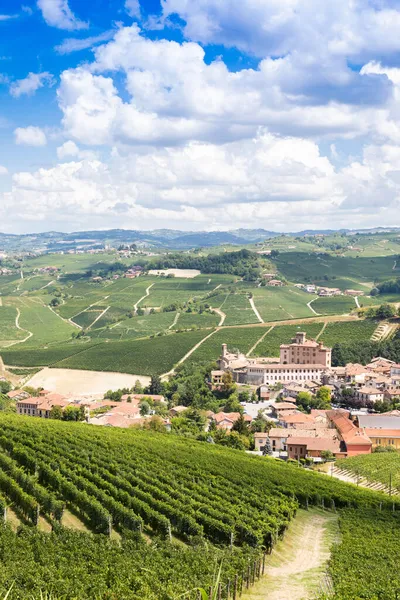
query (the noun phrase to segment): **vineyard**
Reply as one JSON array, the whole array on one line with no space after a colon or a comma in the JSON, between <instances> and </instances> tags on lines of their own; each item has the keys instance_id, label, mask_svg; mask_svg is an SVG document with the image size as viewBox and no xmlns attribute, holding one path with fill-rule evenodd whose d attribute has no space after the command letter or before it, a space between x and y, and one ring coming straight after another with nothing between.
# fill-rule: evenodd
<instances>
[{"instance_id":1,"label":"vineyard","mask_svg":"<svg viewBox=\"0 0 400 600\"><path fill-rule=\"evenodd\" d=\"M270 459L249 456L243 453L165 434L132 430L113 430L78 424L3 416L0 420L0 513L4 515L10 507L25 526L16 537L9 525L0 529L1 562L0 567L0 591L5 592L15 581L12 598L24 598L40 590L57 592L56 598L139 600L172 600L185 593L190 599L189 590L200 585L208 589L212 583L216 566L222 562L221 598L226 599L233 582L243 585L250 568L259 573L265 555L283 533L299 507L322 506L330 510L339 510L345 527L347 515L352 510L361 515L371 511L387 520L388 532L393 531L400 502L371 491L363 490L327 477ZM334 573L354 550L351 538L342 537L340 554L334 553L332 568ZM93 533L82 533L68 529L66 514L72 515ZM44 533L39 525L44 521L52 525L53 533ZM350 600L356 597L343 594L336 597Z\"/></svg>"},{"instance_id":2,"label":"vineyard","mask_svg":"<svg viewBox=\"0 0 400 600\"><path fill-rule=\"evenodd\" d=\"M397 488L400 492L400 453L394 452L379 452L368 455L351 457L347 459L338 461L337 466L367 479L372 482L377 482L382 483L388 487L391 483L393 488Z\"/></svg>"}]
</instances>

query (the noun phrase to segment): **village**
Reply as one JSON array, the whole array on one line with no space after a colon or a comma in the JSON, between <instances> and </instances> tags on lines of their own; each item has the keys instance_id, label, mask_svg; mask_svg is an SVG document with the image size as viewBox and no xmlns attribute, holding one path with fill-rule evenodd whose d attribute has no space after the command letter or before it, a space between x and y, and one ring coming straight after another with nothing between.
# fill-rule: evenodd
<instances>
[{"instance_id":1,"label":"village","mask_svg":"<svg viewBox=\"0 0 400 600\"><path fill-rule=\"evenodd\" d=\"M289 344L281 344L279 360L267 357L254 359L237 352L228 351L227 345L223 343L217 369L213 370L207 383L210 389L217 391L223 387L227 374L238 390L251 390L253 401L242 402L240 411L205 411L204 432L223 430L228 433L237 428L236 424L241 419L248 427L261 415L267 425L264 431L254 432L254 452L284 459L307 460L317 462L327 458L340 458L370 453L379 446L400 449L400 410L391 410L377 413L373 408L386 402L391 406L400 396L400 365L378 356L367 365L351 364L341 367L331 367L331 350L321 342L307 339L305 333L299 331ZM190 407L183 405L174 405L161 394L144 393L138 384L138 391L121 394L116 401L114 393L109 397L83 397L59 394L55 391L41 389L32 394L28 389L13 389L8 392L7 397L15 402L18 415L45 418L63 418L83 421L92 425L123 428L156 428L170 432L175 418L185 415ZM314 399L320 396L322 391L327 399L327 408L312 408ZM310 400L310 410L304 410L304 398Z\"/></svg>"}]
</instances>

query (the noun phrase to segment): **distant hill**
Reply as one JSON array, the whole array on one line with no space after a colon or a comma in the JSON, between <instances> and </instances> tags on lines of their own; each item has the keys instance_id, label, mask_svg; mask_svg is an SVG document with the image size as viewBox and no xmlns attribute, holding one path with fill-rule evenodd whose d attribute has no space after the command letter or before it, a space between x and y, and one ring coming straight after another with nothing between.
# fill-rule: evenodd
<instances>
[{"instance_id":1,"label":"distant hill","mask_svg":"<svg viewBox=\"0 0 400 600\"><path fill-rule=\"evenodd\" d=\"M351 230L345 229L337 230L306 230L299 232L282 233L261 229L241 229L226 231L193 231L185 232L180 230L162 229L148 231L120 229L104 230L94 230L66 233L52 231L48 232L16 235L0 233L0 251L39 250L57 251L77 248L86 249L100 247L108 244L112 246L134 243L144 246L156 248L183 250L199 247L209 247L221 245L233 245L242 246L252 243L258 243L282 235L293 237L318 234L329 235L336 233L345 234L360 233L369 234L400 231L400 227L386 228L378 227L373 229Z\"/></svg>"}]
</instances>

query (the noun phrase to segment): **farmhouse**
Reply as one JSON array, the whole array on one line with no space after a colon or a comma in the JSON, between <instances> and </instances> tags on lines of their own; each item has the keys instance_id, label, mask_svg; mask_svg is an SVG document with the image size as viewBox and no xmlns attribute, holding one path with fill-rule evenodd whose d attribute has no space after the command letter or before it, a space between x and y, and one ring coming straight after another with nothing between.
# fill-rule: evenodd
<instances>
[{"instance_id":1,"label":"farmhouse","mask_svg":"<svg viewBox=\"0 0 400 600\"><path fill-rule=\"evenodd\" d=\"M356 391L356 398L361 401L366 402L371 402L382 401L384 398L384 392L374 387L362 387Z\"/></svg>"},{"instance_id":2,"label":"farmhouse","mask_svg":"<svg viewBox=\"0 0 400 600\"><path fill-rule=\"evenodd\" d=\"M326 347L320 342L306 339L306 333L298 332L290 344L281 344L280 349L280 362L272 362L266 358L251 359L240 353L232 353L228 352L226 343L222 345L222 353L219 360L219 368L218 377L221 371L230 371L235 381L239 383L246 383L255 385L296 382L321 382L323 374L331 367L331 349Z\"/></svg>"}]
</instances>

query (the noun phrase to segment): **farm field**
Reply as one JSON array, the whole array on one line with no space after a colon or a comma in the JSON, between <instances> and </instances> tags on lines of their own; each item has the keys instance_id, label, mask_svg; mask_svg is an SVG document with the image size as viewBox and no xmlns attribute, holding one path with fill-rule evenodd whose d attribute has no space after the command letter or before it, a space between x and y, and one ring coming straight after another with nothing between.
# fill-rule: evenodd
<instances>
[{"instance_id":1,"label":"farm field","mask_svg":"<svg viewBox=\"0 0 400 600\"><path fill-rule=\"evenodd\" d=\"M373 482L380 482L387 486L390 484L390 476L392 479L392 486L400 491L400 453L396 452L384 452L380 453L373 453L369 455L352 457L340 460L336 463L338 467L355 473Z\"/></svg>"},{"instance_id":2,"label":"farm field","mask_svg":"<svg viewBox=\"0 0 400 600\"><path fill-rule=\"evenodd\" d=\"M289 281L298 282L311 282L322 286L343 288L358 288L353 285L356 282L371 290L373 283L400 276L400 265L393 271L394 261L393 256L362 257L357 258L349 257L339 257L328 254L311 254L292 252L280 256L274 261L278 269Z\"/></svg>"},{"instance_id":3,"label":"farm field","mask_svg":"<svg viewBox=\"0 0 400 600\"><path fill-rule=\"evenodd\" d=\"M171 329L189 329L193 327L205 328L214 327L218 325L220 318L218 314L204 312L200 314L198 313L193 313L181 312L176 323ZM174 313L171 314L175 317Z\"/></svg>"},{"instance_id":4,"label":"farm field","mask_svg":"<svg viewBox=\"0 0 400 600\"><path fill-rule=\"evenodd\" d=\"M214 361L220 356L223 343L227 343L229 350L238 349L240 352L247 353L269 328L268 327L240 328L231 327L219 330L203 343L188 359L191 362Z\"/></svg>"},{"instance_id":5,"label":"farm field","mask_svg":"<svg viewBox=\"0 0 400 600\"><path fill-rule=\"evenodd\" d=\"M346 296L338 296L334 297L319 297L314 301L312 305L315 311L320 314L325 315L337 315L348 314L357 308L354 298Z\"/></svg>"},{"instance_id":6,"label":"farm field","mask_svg":"<svg viewBox=\"0 0 400 600\"><path fill-rule=\"evenodd\" d=\"M3 344L8 345L10 341L15 341L20 340L25 338L27 334L17 328L15 323L17 315L16 307L10 306L4 306L3 303L0 307L0 348Z\"/></svg>"},{"instance_id":7,"label":"farm field","mask_svg":"<svg viewBox=\"0 0 400 600\"><path fill-rule=\"evenodd\" d=\"M259 321L251 306L247 293L235 294L230 293L226 295L225 299L219 307L226 315L224 325L232 325L258 323Z\"/></svg>"},{"instance_id":8,"label":"farm field","mask_svg":"<svg viewBox=\"0 0 400 600\"><path fill-rule=\"evenodd\" d=\"M366 544L365 532L371 520L372 544L378 534L372 516L381 507L379 521L382 541L387 538L392 555L396 560L394 524L398 522L399 500L366 490L281 462L175 436L137 430L122 430L25 417L0 416L0 517L7 502L28 524L35 525L38 519L56 524L53 533L45 533L33 527L23 527L17 536L8 525L0 528L0 543L3 549L0 577L0 592L4 592L14 583L12 600L41 592L56 592L55 599L96 600L106 591L126 600L174 598L198 586L209 588L216 568L222 561L221 588L223 598L229 580L244 578L249 562L261 559L266 548L272 548L301 507L316 505L335 506L341 527L340 554L333 548L332 576L335 586L341 593L337 600L355 600L351 593L360 587L358 574L363 572L365 558L371 571L366 581L372 586L374 570L383 566L387 551L373 557ZM358 514L365 520L363 530L352 536L347 534L353 521L356 525ZM79 532L58 526L62 522L65 502L70 526L80 522ZM398 580L393 577L379 579L381 592L390 591ZM341 569L348 583L345 589L339 576ZM112 528L118 535L118 540L108 539ZM356 552L358 557L348 571L348 563ZM184 545L196 536L196 545Z\"/></svg>"},{"instance_id":9,"label":"farm field","mask_svg":"<svg viewBox=\"0 0 400 600\"><path fill-rule=\"evenodd\" d=\"M47 344L61 341L70 338L73 332L78 331L75 327L62 319L49 308L40 297L25 297L8 297L2 300L5 306L14 307L14 309L19 309L20 313L19 323L20 327L26 331L25 338L29 332L33 334L24 344L24 346L42 346Z\"/></svg>"},{"instance_id":10,"label":"farm field","mask_svg":"<svg viewBox=\"0 0 400 600\"><path fill-rule=\"evenodd\" d=\"M322 329L324 323L305 323L307 324L295 325L287 325L275 326L263 339L257 346L251 356L279 357L279 348L282 343L290 343L291 340L299 331L306 332L308 338L315 339Z\"/></svg>"},{"instance_id":11,"label":"farm field","mask_svg":"<svg viewBox=\"0 0 400 600\"><path fill-rule=\"evenodd\" d=\"M101 323L103 319L101 319L95 324L95 328L91 330L90 334L93 339L98 338L116 340L132 339L152 335L168 330L174 321L176 314L175 312L163 312L139 316L134 316L102 329L97 329L97 326Z\"/></svg>"},{"instance_id":12,"label":"farm field","mask_svg":"<svg viewBox=\"0 0 400 600\"><path fill-rule=\"evenodd\" d=\"M168 371L196 344L205 337L207 331L200 330L191 332L175 333L161 337L149 338L138 341L102 342L96 345L92 345L78 353L67 357L52 365L61 368L66 368L103 371L117 371L125 373L148 375L160 375Z\"/></svg>"},{"instance_id":13,"label":"farm field","mask_svg":"<svg viewBox=\"0 0 400 600\"><path fill-rule=\"evenodd\" d=\"M307 304L314 297L294 287L287 287L275 288L266 286L264 287L256 288L253 293L255 304L264 322L271 321L285 320L295 318L311 317L313 314Z\"/></svg>"},{"instance_id":14,"label":"farm field","mask_svg":"<svg viewBox=\"0 0 400 600\"><path fill-rule=\"evenodd\" d=\"M328 346L332 346L337 343L347 343L369 341L377 326L377 322L370 320L360 320L362 321L328 323L325 328L321 336L321 340Z\"/></svg>"}]
</instances>

